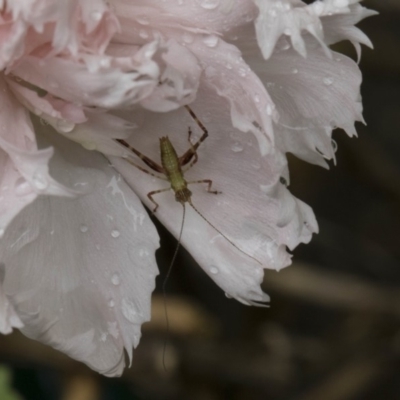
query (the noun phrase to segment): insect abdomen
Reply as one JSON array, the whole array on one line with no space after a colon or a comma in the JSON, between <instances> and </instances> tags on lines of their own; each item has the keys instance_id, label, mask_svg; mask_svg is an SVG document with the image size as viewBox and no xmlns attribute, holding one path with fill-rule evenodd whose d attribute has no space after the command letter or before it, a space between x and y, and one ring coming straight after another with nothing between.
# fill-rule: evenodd
<instances>
[{"instance_id":1,"label":"insect abdomen","mask_svg":"<svg viewBox=\"0 0 400 400\"><path fill-rule=\"evenodd\" d=\"M165 174L171 184L171 186L175 193L180 190L187 188L187 184L184 178L179 162L177 154L175 150L168 137L160 137L161 162L163 167L165 171Z\"/></svg>"}]
</instances>

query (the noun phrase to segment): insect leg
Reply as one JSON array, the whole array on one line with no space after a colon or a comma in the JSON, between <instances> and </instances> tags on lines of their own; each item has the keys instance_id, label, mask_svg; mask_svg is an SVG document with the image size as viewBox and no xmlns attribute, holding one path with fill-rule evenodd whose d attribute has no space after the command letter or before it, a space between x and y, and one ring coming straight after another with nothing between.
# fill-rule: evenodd
<instances>
[{"instance_id":1,"label":"insect leg","mask_svg":"<svg viewBox=\"0 0 400 400\"><path fill-rule=\"evenodd\" d=\"M215 191L211 190L212 184L213 183L212 180L206 179L202 180L199 180L186 182L188 183L186 184L194 184L207 183L207 192L214 194L219 194L223 193L219 191Z\"/></svg>"},{"instance_id":2,"label":"insect leg","mask_svg":"<svg viewBox=\"0 0 400 400\"><path fill-rule=\"evenodd\" d=\"M192 152L194 158L193 159L190 163L190 164L185 166L185 168L182 168L183 172L185 172L189 170L198 160L198 156L193 144L190 139L191 137L192 131L190 127L188 129L188 139Z\"/></svg>"},{"instance_id":3,"label":"insect leg","mask_svg":"<svg viewBox=\"0 0 400 400\"><path fill-rule=\"evenodd\" d=\"M127 158L124 158L127 162L134 166L138 169L152 176L162 180L168 180L166 177L157 175L146 169L137 164L131 160Z\"/></svg>"},{"instance_id":4,"label":"insect leg","mask_svg":"<svg viewBox=\"0 0 400 400\"><path fill-rule=\"evenodd\" d=\"M187 164L191 161L193 157L197 157L196 151L197 149L200 145L208 136L208 132L204 125L201 122L194 113L190 107L186 105L185 108L187 109L191 116L202 130L204 132L202 136L200 138L195 144L192 144L190 140L191 130L189 131L189 135L190 149L189 149L180 157L179 158L179 162L181 166L183 166ZM197 161L196 159L192 165Z\"/></svg>"},{"instance_id":5,"label":"insect leg","mask_svg":"<svg viewBox=\"0 0 400 400\"><path fill-rule=\"evenodd\" d=\"M117 142L121 144L135 154L147 165L152 169L157 172L161 173L165 173L164 168L140 152L130 145L125 141L121 139L116 139Z\"/></svg>"},{"instance_id":6,"label":"insect leg","mask_svg":"<svg viewBox=\"0 0 400 400\"><path fill-rule=\"evenodd\" d=\"M159 205L153 198L154 195L157 194L168 191L171 189L169 188L165 188L167 189L162 189L154 191L152 191L147 194L147 196L151 202L155 205L155 207L153 211L153 213L155 213L159 206Z\"/></svg>"}]
</instances>

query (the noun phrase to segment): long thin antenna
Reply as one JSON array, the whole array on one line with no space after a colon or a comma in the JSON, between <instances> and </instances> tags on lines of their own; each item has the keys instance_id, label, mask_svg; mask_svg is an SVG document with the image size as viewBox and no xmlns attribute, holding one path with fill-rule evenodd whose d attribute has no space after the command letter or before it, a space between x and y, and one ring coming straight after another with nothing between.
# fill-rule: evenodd
<instances>
[{"instance_id":1,"label":"long thin antenna","mask_svg":"<svg viewBox=\"0 0 400 400\"><path fill-rule=\"evenodd\" d=\"M168 342L169 332L169 322L167 306L166 285L169 278L176 258L181 244L181 241L184 225L186 210L185 204L182 202L183 210L182 222L179 235L178 240L173 257L169 266L165 277L162 285L162 289L164 300L164 305L166 321L167 333L165 337L164 345L163 350L162 362L165 373L167 370L165 363L165 357L166 347Z\"/></svg>"},{"instance_id":2,"label":"long thin antenna","mask_svg":"<svg viewBox=\"0 0 400 400\"><path fill-rule=\"evenodd\" d=\"M248 257L252 258L255 261L262 266L262 264L259 260L242 250L225 235L215 226L209 221L206 218L193 204L191 201L188 201L191 206L200 217L206 222L217 232L239 251Z\"/></svg>"}]
</instances>

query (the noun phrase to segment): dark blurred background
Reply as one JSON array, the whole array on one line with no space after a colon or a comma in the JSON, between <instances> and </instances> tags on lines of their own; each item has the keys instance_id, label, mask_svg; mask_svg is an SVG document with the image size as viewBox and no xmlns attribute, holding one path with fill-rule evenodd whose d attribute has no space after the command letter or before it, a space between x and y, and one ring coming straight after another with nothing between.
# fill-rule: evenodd
<instances>
[{"instance_id":1,"label":"dark blurred background","mask_svg":"<svg viewBox=\"0 0 400 400\"><path fill-rule=\"evenodd\" d=\"M364 77L362 88L366 126L358 124L359 139L350 139L340 130L333 135L338 145L337 164L328 171L305 163L291 157L291 191L314 208L321 231L310 244L300 246L294 253L294 265L280 272L266 271L264 288L272 297L271 308L250 308L231 300L206 276L185 251L181 250L168 285L168 304L170 328L165 356L166 372L162 364L163 345L166 337L163 297L159 290L155 292L153 321L145 325L141 343L134 355L133 366L119 379L109 379L101 377L84 366L49 348L25 338L18 332L0 338L0 383L8 380L19 396L0 393L0 400L117 400L134 399L159 400L185 399L202 400L238 399L259 400L384 400L400 399L400 215L400 0L370 0L362 3L381 12L380 16L368 18L359 25L374 43L375 50L363 49L361 67ZM158 224L163 244L158 253L161 274L156 285L160 286L177 242ZM338 49L356 57L350 45L340 45Z\"/></svg>"}]
</instances>

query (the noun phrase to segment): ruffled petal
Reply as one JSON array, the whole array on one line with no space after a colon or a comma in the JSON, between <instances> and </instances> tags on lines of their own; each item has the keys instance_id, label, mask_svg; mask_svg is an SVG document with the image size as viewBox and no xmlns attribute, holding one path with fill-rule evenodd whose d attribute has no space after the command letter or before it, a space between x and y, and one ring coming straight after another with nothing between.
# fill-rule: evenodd
<instances>
[{"instance_id":1,"label":"ruffled petal","mask_svg":"<svg viewBox=\"0 0 400 400\"><path fill-rule=\"evenodd\" d=\"M136 347L139 341L141 324L150 319L150 297L154 288L157 271L154 254L158 244L158 235L141 203L104 158L100 155L86 151L79 146L56 135L52 130L46 138L58 150L52 162L52 173L61 181L73 187L85 188L86 194L74 199L67 199L55 197L41 197L19 214L12 223L0 243L0 253L6 268L4 288L25 326L22 330L24 334L52 346L85 363L95 370L109 376L120 375L125 365L124 349L132 357L132 346Z\"/></svg>"},{"instance_id":2,"label":"ruffled petal","mask_svg":"<svg viewBox=\"0 0 400 400\"><path fill-rule=\"evenodd\" d=\"M190 185L193 203L209 222L207 222L187 204L182 243L211 278L229 295L246 304L268 301L268 297L260 288L264 268L280 269L290 264L290 256L286 251L286 246L293 248L300 242L308 242L317 228L314 216L310 208L300 201L294 198L280 181L286 170L286 161L282 154L275 152L262 157L257 141L251 133L246 134L234 128L230 119L229 104L209 88L203 90L191 106L197 116L209 130L209 136L198 150L199 161L184 175L188 182L205 179L213 180L212 189L223 192L217 195L206 192L207 183ZM159 163L159 136L168 136L180 155L190 147L187 138L188 126L194 131L193 144L202 132L199 127L184 109L163 115L145 114L138 130L129 140L135 148ZM169 182L154 180L125 161L113 158L112 162L148 206L155 208L146 196L150 191L168 188ZM159 205L156 215L165 226L177 237L182 220L182 207L175 200L172 192L168 191L155 196L155 200Z\"/></svg>"},{"instance_id":3,"label":"ruffled petal","mask_svg":"<svg viewBox=\"0 0 400 400\"><path fill-rule=\"evenodd\" d=\"M0 15L0 25L1 29L0 40L0 63L1 69L9 67L24 55L40 53L42 57L63 52L76 56L80 51L98 53L103 53L111 38L119 28L118 22L104 1L100 0L87 1L81 0L70 2L62 2L51 0L33 0L28 2L15 0L6 2L2 7Z\"/></svg>"},{"instance_id":4,"label":"ruffled petal","mask_svg":"<svg viewBox=\"0 0 400 400\"><path fill-rule=\"evenodd\" d=\"M327 16L331 16L351 13L351 4L359 2L361 0L326 0L316 1L308 5L299 0L254 0L259 9L259 14L256 20L255 24L257 39L264 58L268 59L271 55L278 41L282 35L288 36L294 49L305 58L307 55L307 48L304 39L304 33L308 33L316 39L327 55L331 55L329 49L326 45L324 38L324 30L321 18Z\"/></svg>"},{"instance_id":5,"label":"ruffled petal","mask_svg":"<svg viewBox=\"0 0 400 400\"><path fill-rule=\"evenodd\" d=\"M331 138L333 129L338 127L343 129L351 136L356 134L354 126L356 121L363 121L361 99L360 95L361 73L356 63L346 56L333 52L333 58L328 58L320 48L310 47L307 58L300 57L294 49L286 47L286 50L276 50L267 62L263 61L260 57L248 55L247 60L266 85L267 89L273 100L279 117L275 122L276 140L279 147L285 152L292 152L300 158L312 163L326 166L324 159L333 159L335 150L332 144Z\"/></svg>"}]
</instances>

